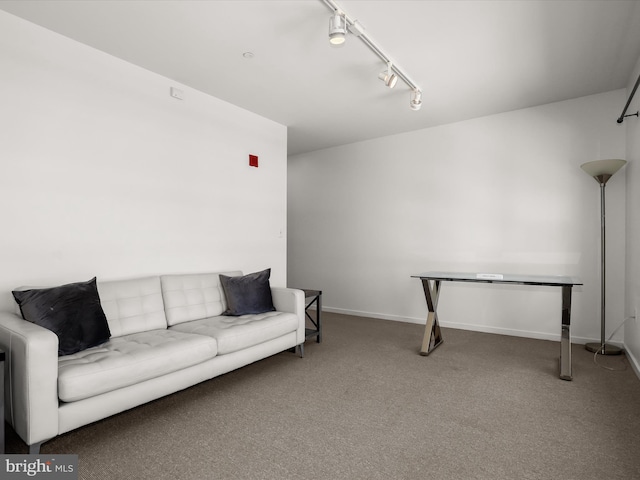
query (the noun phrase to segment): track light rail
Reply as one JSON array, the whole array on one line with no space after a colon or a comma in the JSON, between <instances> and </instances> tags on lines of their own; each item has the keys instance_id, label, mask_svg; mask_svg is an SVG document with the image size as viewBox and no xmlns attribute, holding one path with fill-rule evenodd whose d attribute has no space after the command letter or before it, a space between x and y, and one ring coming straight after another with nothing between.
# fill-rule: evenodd
<instances>
[{"instance_id":1,"label":"track light rail","mask_svg":"<svg viewBox=\"0 0 640 480\"><path fill-rule=\"evenodd\" d=\"M640 74L639 76L626 103L626 104L620 116L617 120L617 123L621 124L624 120L624 118L631 116L637 116L640 118L639 112L637 112L633 114L625 115L626 112L631 102L640 83Z\"/></svg>"},{"instance_id":2,"label":"track light rail","mask_svg":"<svg viewBox=\"0 0 640 480\"><path fill-rule=\"evenodd\" d=\"M361 25L347 15L342 8L338 6L334 0L321 0L324 4L334 12L338 12L342 14L346 21L349 31L353 33L373 52L386 64L392 63L392 68L398 77L414 91L421 91L421 88L406 74L391 59L363 30Z\"/></svg>"}]
</instances>

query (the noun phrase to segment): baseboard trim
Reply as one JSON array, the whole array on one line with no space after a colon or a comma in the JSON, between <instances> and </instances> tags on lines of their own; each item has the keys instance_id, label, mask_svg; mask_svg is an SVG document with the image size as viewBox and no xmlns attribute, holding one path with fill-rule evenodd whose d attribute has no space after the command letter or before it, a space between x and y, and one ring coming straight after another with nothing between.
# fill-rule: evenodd
<instances>
[{"instance_id":1,"label":"baseboard trim","mask_svg":"<svg viewBox=\"0 0 640 480\"><path fill-rule=\"evenodd\" d=\"M629 350L625 347L624 346L625 353L631 365L631 366L635 373L638 378L639 380L640 378L640 364L638 361Z\"/></svg>"},{"instance_id":2,"label":"baseboard trim","mask_svg":"<svg viewBox=\"0 0 640 480\"><path fill-rule=\"evenodd\" d=\"M555 341L560 342L560 333L556 334L552 334L541 332L509 329L501 327L496 327L481 325L446 322L440 321L440 325L445 328L449 328L512 336L537 339ZM423 319L393 315L336 308L323 306L323 311L341 314L404 322L419 324L424 325L427 321ZM571 336L571 342L577 344L582 344L599 341L600 339L579 337ZM611 340L611 344L624 348L624 344Z\"/></svg>"}]
</instances>

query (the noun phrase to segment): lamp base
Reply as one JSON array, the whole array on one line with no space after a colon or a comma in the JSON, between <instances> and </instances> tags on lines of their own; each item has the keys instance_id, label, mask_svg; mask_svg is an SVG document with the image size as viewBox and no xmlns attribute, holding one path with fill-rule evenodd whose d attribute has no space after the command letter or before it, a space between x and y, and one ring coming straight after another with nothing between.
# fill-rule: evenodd
<instances>
[{"instance_id":1,"label":"lamp base","mask_svg":"<svg viewBox=\"0 0 640 480\"><path fill-rule=\"evenodd\" d=\"M588 343L584 345L588 351L602 355L621 355L624 350L614 345L606 344L603 345L599 343Z\"/></svg>"}]
</instances>

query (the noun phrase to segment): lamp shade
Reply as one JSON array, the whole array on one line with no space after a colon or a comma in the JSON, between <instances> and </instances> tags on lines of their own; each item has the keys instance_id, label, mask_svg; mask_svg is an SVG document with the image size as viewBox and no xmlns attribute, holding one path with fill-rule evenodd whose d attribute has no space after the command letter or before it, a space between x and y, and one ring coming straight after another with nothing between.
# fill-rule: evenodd
<instances>
[{"instance_id":1,"label":"lamp shade","mask_svg":"<svg viewBox=\"0 0 640 480\"><path fill-rule=\"evenodd\" d=\"M627 163L625 160L619 159L604 159L589 162L582 164L581 167L586 173L595 178L604 175L608 175L607 179L613 175Z\"/></svg>"}]
</instances>

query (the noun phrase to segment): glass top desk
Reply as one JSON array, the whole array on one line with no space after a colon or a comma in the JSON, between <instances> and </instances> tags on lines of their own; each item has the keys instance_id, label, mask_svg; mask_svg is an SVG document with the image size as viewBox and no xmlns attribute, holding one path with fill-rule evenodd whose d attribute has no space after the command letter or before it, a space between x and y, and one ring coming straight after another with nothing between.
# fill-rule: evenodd
<instances>
[{"instance_id":1,"label":"glass top desk","mask_svg":"<svg viewBox=\"0 0 640 480\"><path fill-rule=\"evenodd\" d=\"M411 277L421 279L428 308L428 313L424 336L420 354L427 355L441 344L443 340L440 329L437 313L437 305L442 281L512 284L525 285L561 287L562 293L561 332L560 367L560 379L567 380L572 380L571 365L570 320L572 286L582 285L581 281L575 277L561 276L520 275L500 274L465 273L443 272L426 272Z\"/></svg>"}]
</instances>

